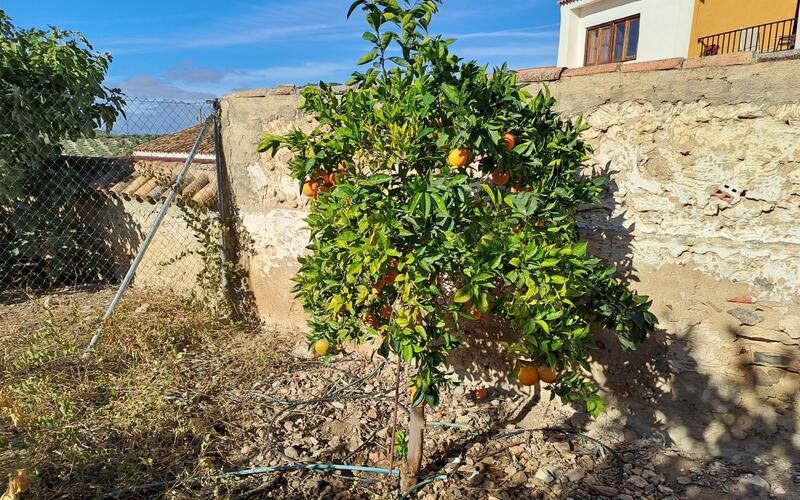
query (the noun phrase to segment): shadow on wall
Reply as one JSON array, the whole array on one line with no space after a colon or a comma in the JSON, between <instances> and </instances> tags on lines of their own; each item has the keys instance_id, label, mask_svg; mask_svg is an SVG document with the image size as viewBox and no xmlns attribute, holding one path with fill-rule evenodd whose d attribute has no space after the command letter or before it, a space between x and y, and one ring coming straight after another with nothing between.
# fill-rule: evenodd
<instances>
[{"instance_id":1,"label":"shadow on wall","mask_svg":"<svg viewBox=\"0 0 800 500\"><path fill-rule=\"evenodd\" d=\"M612 332L597 332L598 349L592 353L593 369L609 411L593 423L583 416L585 408L575 406L574 413L562 405L549 406L546 389L527 396L506 378L514 366L498 341L515 339L515 334L506 326L491 318L465 324L464 350L454 353L449 359L456 372L467 385L491 384L495 393L516 394L526 401L510 422L528 424L567 425L591 432L600 430L607 436L629 437L631 432L643 438L658 438L663 444L699 458L722 457L757 471L765 469L770 458L789 463L800 458L800 435L797 397L800 378L796 343L786 334L784 344L778 332L766 339L754 338L753 326L744 325L731 312L737 307L755 315L763 314L756 306L730 303L726 299L742 291L743 285L725 283L686 267L667 263L659 269L637 269L634 264L634 225L625 225L625 213L611 218L617 206L613 195L618 189L609 165L593 174L605 177L607 190L599 205L582 209L579 217L582 236L590 242L590 251L617 266L618 277L654 300L653 311L660 319L659 329L635 352L623 352ZM786 491L792 491L791 474L785 474L786 484L778 485ZM674 455L672 467L679 471L681 458ZM755 456L768 459L752 461Z\"/></svg>"},{"instance_id":2,"label":"shadow on wall","mask_svg":"<svg viewBox=\"0 0 800 500\"><path fill-rule=\"evenodd\" d=\"M125 160L87 157L57 157L38 167L23 188L24 195L11 211L0 232L0 289L2 302L27 300L27 293L42 293L61 288L106 286L119 281L121 267L126 269L133 256L132 252L119 250L135 248L140 240L138 224L123 210L119 201L96 193L89 188L92 181L114 169L130 168Z\"/></svg>"},{"instance_id":3,"label":"shadow on wall","mask_svg":"<svg viewBox=\"0 0 800 500\"><path fill-rule=\"evenodd\" d=\"M755 456L792 463L800 458L800 435L797 399L800 382L800 367L797 363L797 341L774 325L771 330L755 326L766 319L765 325L779 321L781 307L774 304L739 304L730 302L747 291L747 285L718 280L687 267L666 263L658 269L637 270L633 264L633 226L625 226L623 215L606 219L604 225L611 231L587 235L592 251L616 265L621 278L653 299L655 312L659 318L659 329L636 352L624 352L616 346L612 334L604 332L598 336L600 347L593 356L605 397L615 408L614 413L627 428L642 436L659 436L664 444L701 457L722 457L743 463L756 470L766 468L765 462L751 462ZM611 180L603 203L612 214L615 208L613 194L618 186ZM634 284L642 276L647 288ZM782 484L784 491L794 489L792 484ZM615 172L606 171L599 173L607 178Z\"/></svg>"}]
</instances>

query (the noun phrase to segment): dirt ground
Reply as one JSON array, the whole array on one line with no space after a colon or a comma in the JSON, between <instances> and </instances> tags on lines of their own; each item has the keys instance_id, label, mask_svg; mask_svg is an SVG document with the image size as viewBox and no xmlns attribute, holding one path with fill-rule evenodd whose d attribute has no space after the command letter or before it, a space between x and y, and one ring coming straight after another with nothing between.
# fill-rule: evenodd
<instances>
[{"instance_id":1,"label":"dirt ground","mask_svg":"<svg viewBox=\"0 0 800 500\"><path fill-rule=\"evenodd\" d=\"M133 290L123 301L119 311L107 327L98 352L88 361L80 356L114 290L98 290L20 298L0 303L0 340L4 347L0 365L0 474L22 498L155 498L397 498L397 479L384 474L309 469L307 464L336 464L390 468L395 365L376 356L338 357L326 364L308 355L299 332L239 326L215 319L171 296ZM741 457L731 460L692 460L659 443L630 434L593 436L573 426L557 413L533 425L518 418L532 403L545 404L531 396L488 387L488 397L476 399L471 387L454 386L443 395L440 407L428 410L423 485L409 496L424 498L715 498L798 498L800 471L777 477L768 457ZM403 426L407 408L401 403L398 422Z\"/></svg>"}]
</instances>

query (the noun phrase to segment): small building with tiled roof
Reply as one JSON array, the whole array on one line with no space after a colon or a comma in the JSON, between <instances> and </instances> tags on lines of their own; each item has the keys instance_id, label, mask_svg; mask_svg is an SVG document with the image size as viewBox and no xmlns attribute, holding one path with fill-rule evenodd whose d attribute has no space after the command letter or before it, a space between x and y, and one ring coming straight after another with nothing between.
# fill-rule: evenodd
<instances>
[{"instance_id":1,"label":"small building with tiled roof","mask_svg":"<svg viewBox=\"0 0 800 500\"><path fill-rule=\"evenodd\" d=\"M137 142L126 155L130 162L115 162L91 182L90 187L98 193L130 201L147 202L153 204L160 203L166 198L171 184L187 159L201 129L202 125L196 125L176 132ZM213 206L216 200L215 148L212 132L207 131L185 175L176 202L181 203L190 203L198 205Z\"/></svg>"},{"instance_id":2,"label":"small building with tiled roof","mask_svg":"<svg viewBox=\"0 0 800 500\"><path fill-rule=\"evenodd\" d=\"M133 158L138 159L158 160L163 159L171 160L178 159L186 159L202 128L202 123L170 134L164 135L145 142L138 143L133 150ZM193 163L213 163L215 159L215 150L212 132L207 132L203 138L193 159Z\"/></svg>"}]
</instances>

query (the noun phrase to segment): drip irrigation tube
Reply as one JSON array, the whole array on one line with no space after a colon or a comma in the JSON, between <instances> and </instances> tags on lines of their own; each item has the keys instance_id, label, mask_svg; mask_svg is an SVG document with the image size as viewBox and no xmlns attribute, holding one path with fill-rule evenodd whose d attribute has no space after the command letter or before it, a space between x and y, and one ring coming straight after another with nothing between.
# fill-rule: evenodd
<instances>
[{"instance_id":1,"label":"drip irrigation tube","mask_svg":"<svg viewBox=\"0 0 800 500\"><path fill-rule=\"evenodd\" d=\"M193 477L182 481L189 482L196 482L210 479L239 478L276 472L287 472L299 470L307 470L318 471L333 470L370 473L390 475L396 476L400 474L399 469L391 470L382 468L359 466L355 466L336 464L304 464L297 463L287 465L268 467L260 467L229 472L207 477ZM135 492L157 489L178 482L182 480L169 481L155 482L129 488L114 491L104 495L104 498L117 498L123 495Z\"/></svg>"},{"instance_id":2,"label":"drip irrigation tube","mask_svg":"<svg viewBox=\"0 0 800 500\"><path fill-rule=\"evenodd\" d=\"M415 493L422 488L428 484L438 480L443 480L447 482L448 476L444 475L434 475L436 476L431 476L421 481L416 485L411 488L398 496L398 500L404 500L411 497Z\"/></svg>"}]
</instances>

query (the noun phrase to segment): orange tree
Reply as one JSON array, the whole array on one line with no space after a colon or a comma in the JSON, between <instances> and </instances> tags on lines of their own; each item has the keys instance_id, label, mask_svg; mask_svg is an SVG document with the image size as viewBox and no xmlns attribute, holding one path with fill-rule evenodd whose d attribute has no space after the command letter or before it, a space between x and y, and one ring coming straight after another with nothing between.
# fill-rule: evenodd
<instances>
[{"instance_id":1,"label":"orange tree","mask_svg":"<svg viewBox=\"0 0 800 500\"><path fill-rule=\"evenodd\" d=\"M380 354L393 353L416 370L413 379L412 414L405 485L412 484L420 462L424 405L437 405L441 387L450 381L445 365L448 354L460 346L461 324L488 312L510 324L520 334L517 341L505 346L516 357L519 381L528 384L546 380L554 394L569 402L581 401L594 416L603 409L587 363L593 324L614 330L623 348L632 349L654 329L655 317L648 311L650 302L613 277L616 269L587 253L587 243L580 240L575 218L575 206L597 201L604 179L582 177L577 173L591 148L579 138L584 124L563 119L553 110L554 100L546 90L530 96L505 66L488 74L487 68L449 53L452 41L428 34L428 25L440 1L358 0L352 4L348 16L360 6L371 29L362 36L373 48L357 62L365 69L354 72L348 90L339 94L328 84L303 88L301 108L316 118L318 126L310 132L292 131L283 137L266 134L259 150L273 152L286 147L295 154L289 165L304 194L313 198L307 222L311 230L310 254L302 258L294 290L310 316L308 339L320 356L337 352L344 343L381 338Z\"/></svg>"}]
</instances>

